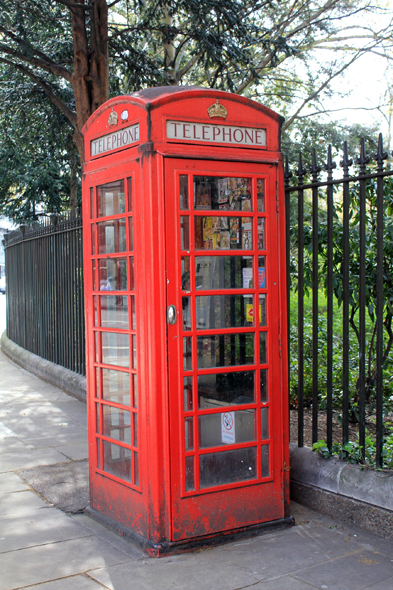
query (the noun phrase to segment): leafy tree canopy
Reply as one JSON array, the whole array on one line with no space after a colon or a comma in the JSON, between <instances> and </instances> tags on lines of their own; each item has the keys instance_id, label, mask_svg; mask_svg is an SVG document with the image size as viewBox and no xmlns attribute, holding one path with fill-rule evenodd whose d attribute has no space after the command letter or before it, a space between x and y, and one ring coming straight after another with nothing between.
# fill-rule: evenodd
<instances>
[{"instance_id":1,"label":"leafy tree canopy","mask_svg":"<svg viewBox=\"0 0 393 590\"><path fill-rule=\"evenodd\" d=\"M287 128L311 105L318 109L331 81L367 51L389 52L391 45L391 24L388 18L381 28L363 25L349 26L353 18L362 14L366 17L378 10L370 0L294 0L287 2L276 0L0 0L0 118L3 123L11 113L15 118L14 130L9 127L7 145L22 140L17 153L21 160L30 157L21 149L28 136L16 130L24 124L21 102L29 119L30 140L44 152L51 145L52 162L57 162L56 174L64 187L70 182L72 186L72 201L75 205L75 169L70 163L73 179L68 182L63 162L71 133L83 162L83 141L80 131L91 114L111 96L135 91L143 87L162 85L193 84L222 89L256 98L285 115ZM20 186L3 183L2 195L20 194ZM43 121L56 129L57 144L49 143L50 133ZM7 151L9 163L12 151ZM52 202L47 194L46 202Z\"/></svg>"}]
</instances>

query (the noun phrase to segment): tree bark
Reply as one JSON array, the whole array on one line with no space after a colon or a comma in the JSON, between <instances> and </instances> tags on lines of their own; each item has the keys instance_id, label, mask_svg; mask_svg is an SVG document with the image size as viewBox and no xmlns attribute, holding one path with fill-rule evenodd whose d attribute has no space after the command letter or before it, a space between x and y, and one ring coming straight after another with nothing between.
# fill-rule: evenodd
<instances>
[{"instance_id":1,"label":"tree bark","mask_svg":"<svg viewBox=\"0 0 393 590\"><path fill-rule=\"evenodd\" d=\"M70 8L73 33L74 59L74 70L72 78L72 85L75 99L76 117L76 126L74 136L74 140L76 144L81 162L84 163L84 146L81 131L84 125L93 112L109 98L108 41L108 10L106 0L92 0L90 10L86 11L85 0L75 0L81 7ZM90 44L87 35L87 18L90 18Z\"/></svg>"}]
</instances>

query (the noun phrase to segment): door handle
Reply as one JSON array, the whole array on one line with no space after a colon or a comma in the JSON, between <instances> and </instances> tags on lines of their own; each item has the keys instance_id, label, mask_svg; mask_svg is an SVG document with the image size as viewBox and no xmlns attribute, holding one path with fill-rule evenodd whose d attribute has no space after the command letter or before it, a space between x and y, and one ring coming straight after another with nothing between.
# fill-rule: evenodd
<instances>
[{"instance_id":1,"label":"door handle","mask_svg":"<svg viewBox=\"0 0 393 590\"><path fill-rule=\"evenodd\" d=\"M167 310L167 315L168 323L173 325L174 324L176 323L177 319L177 311L175 306L174 305L170 305Z\"/></svg>"}]
</instances>

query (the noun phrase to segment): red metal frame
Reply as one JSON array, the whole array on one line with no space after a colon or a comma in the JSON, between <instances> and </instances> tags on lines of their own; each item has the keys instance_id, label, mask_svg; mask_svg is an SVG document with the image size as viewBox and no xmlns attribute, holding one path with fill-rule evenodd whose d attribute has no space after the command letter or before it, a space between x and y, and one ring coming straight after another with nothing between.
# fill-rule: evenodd
<instances>
[{"instance_id":1,"label":"red metal frame","mask_svg":"<svg viewBox=\"0 0 393 590\"><path fill-rule=\"evenodd\" d=\"M83 182L84 246L91 499L92 513L106 516L124 533L133 535L154 556L177 544L272 521L280 522L289 516L287 375L284 205L281 155L278 150L280 118L275 113L246 99L211 90L152 89L144 93L113 99L98 109L84 128L86 159ZM255 400L245 408L256 413L256 441L198 450L198 416L222 413L222 409L197 409L197 375L254 371ZM180 311L182 295L192 298L191 329L183 334L194 339L213 334L255 334L254 364L198 369L195 343L192 352L193 371L183 371L182 318L174 325L166 324L167 305L175 305ZM181 257L188 256L191 270L196 255L233 256L253 256L254 285L258 286L258 256L265 256L266 284L264 289L197 290L192 271L190 290L181 290ZM247 177L252 178L253 211L179 211L179 175L187 174L190 208L193 191L193 175ZM207 117L207 108L218 98L228 111L228 118L218 124L266 129L267 142L263 150L254 147L166 141L166 119L215 123ZM215 451L256 447L257 461L257 478L204 489L198 489L198 472L195 468L195 491L185 491L185 459L192 456L197 467L199 457ZM195 296L204 294L254 296L254 311L259 294L266 294L267 325L196 330ZM138 375L138 408L103 399L101 369L114 369L95 354L95 346L101 347L104 333L128 334L131 355L132 341L136 340L138 368L115 367L121 374ZM194 217L224 217L253 218L253 249L194 251ZM124 253L98 253L98 222L126 219L127 290L100 292L97 264L101 260L122 258ZM123 178L126 194L128 177L132 177L132 210L99 219L91 216L91 190L97 196L97 187ZM135 325L125 329L94 325L94 301L100 318L102 294L127 298L130 316L131 301L135 301ZM126 109L129 114L126 126L139 122L139 144L90 158L90 141L122 128L120 113ZM139 456L139 479L128 482L103 470L103 441L113 443ZM131 443L114 440L104 433L103 410L109 407L130 412ZM190 251L180 251L180 216L190 218ZM183 375L193 379L193 408L188 412L183 409ZM260 409L270 407L270 439L261 441ZM256 185L258 178L265 179L266 212L257 212ZM258 370L268 369L268 403L261 405ZM270 473L262 478L260 457L263 444L270 444ZM268 357L266 363L260 364L260 332L268 333ZM193 418L194 428L187 442L193 442L193 450L185 450L185 418ZM265 221L265 250L258 251L258 218ZM135 414L138 418L139 439L135 446L132 433ZM109 127L108 117L113 110L118 114L118 126ZM132 217L134 250L130 250L129 221ZM130 282L130 257L134 257L134 286ZM101 465L97 464L97 440L101 451ZM233 405L227 411L244 410L244 405ZM96 412L97 405L101 408L98 434ZM95 288L93 292L93 261L95 261ZM101 376L96 387L96 372Z\"/></svg>"}]
</instances>

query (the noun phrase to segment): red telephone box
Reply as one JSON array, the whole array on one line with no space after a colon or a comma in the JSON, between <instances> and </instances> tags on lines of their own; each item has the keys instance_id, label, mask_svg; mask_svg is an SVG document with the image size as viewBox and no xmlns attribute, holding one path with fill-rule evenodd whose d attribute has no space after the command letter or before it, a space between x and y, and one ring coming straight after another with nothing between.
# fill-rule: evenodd
<instances>
[{"instance_id":1,"label":"red telephone box","mask_svg":"<svg viewBox=\"0 0 393 590\"><path fill-rule=\"evenodd\" d=\"M109 100L96 111L84 127L85 159L83 185L85 294L86 304L91 513L122 534L130 536L154 556L190 548L218 537L232 537L290 523L289 511L285 233L282 158L279 150L280 116L256 102L225 92L187 87L154 88Z\"/></svg>"}]
</instances>

